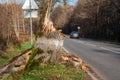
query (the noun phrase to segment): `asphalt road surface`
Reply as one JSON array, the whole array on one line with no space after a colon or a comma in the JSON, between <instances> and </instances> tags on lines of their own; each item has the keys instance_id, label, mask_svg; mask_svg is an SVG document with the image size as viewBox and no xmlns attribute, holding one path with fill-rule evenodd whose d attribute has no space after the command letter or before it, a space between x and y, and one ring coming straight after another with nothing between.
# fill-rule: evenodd
<instances>
[{"instance_id":1,"label":"asphalt road surface","mask_svg":"<svg viewBox=\"0 0 120 80\"><path fill-rule=\"evenodd\" d=\"M98 75L105 80L120 80L120 45L111 44L102 42L95 41L84 39L72 39L66 38L64 42L64 47L70 52L81 58L87 63L91 66Z\"/></svg>"}]
</instances>

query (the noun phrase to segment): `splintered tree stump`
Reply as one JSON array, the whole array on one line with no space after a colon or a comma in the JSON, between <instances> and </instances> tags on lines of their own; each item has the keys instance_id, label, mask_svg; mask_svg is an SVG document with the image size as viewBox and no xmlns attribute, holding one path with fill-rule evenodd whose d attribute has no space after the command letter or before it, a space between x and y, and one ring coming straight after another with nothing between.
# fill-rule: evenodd
<instances>
[{"instance_id":1,"label":"splintered tree stump","mask_svg":"<svg viewBox=\"0 0 120 80\"><path fill-rule=\"evenodd\" d=\"M39 27L41 27L40 33L42 33L42 37L38 37L34 46L34 48L38 49L43 50L43 53L41 54L46 54L47 56L42 57L43 60L41 61L46 62L50 62L48 61L53 62L58 61L60 58L60 51L63 45L64 38L60 31L55 29L55 28L52 21L51 22L50 16L51 12L50 12L52 8L53 1L51 0L49 0L46 5L47 5L46 8L46 9L42 15L44 15L40 18L39 23Z\"/></svg>"},{"instance_id":2,"label":"splintered tree stump","mask_svg":"<svg viewBox=\"0 0 120 80\"><path fill-rule=\"evenodd\" d=\"M63 37L60 32L51 32L48 36L44 37L41 37L37 38L37 40L34 46L34 48L38 48L43 50L45 54L46 53L50 55L48 57L47 56L45 60L48 60L49 59L50 62L58 61L60 58L61 53L60 52L63 45L63 41L64 41Z\"/></svg>"}]
</instances>

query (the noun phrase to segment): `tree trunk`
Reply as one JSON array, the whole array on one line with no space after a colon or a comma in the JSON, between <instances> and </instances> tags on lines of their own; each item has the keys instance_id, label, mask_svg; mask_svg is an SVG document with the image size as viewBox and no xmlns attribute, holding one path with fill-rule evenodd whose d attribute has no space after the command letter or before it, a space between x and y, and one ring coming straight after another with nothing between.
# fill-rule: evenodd
<instances>
[{"instance_id":1,"label":"tree trunk","mask_svg":"<svg viewBox=\"0 0 120 80\"><path fill-rule=\"evenodd\" d=\"M51 56L51 58L49 60L50 62L59 61L60 56L61 54L61 50L63 45L63 41L64 41L59 34L60 33L52 32L51 32L48 37L41 37L37 38L37 40L34 47L37 48L41 49L45 52L44 53L50 54Z\"/></svg>"},{"instance_id":2,"label":"tree trunk","mask_svg":"<svg viewBox=\"0 0 120 80\"><path fill-rule=\"evenodd\" d=\"M40 18L39 23L39 29L42 29L36 34L37 36L35 37L37 37L34 47L34 49L27 64L25 69L27 70L31 70L32 66L36 64L38 65L42 63L54 62L58 62L60 58L62 46L63 46L64 37L59 30L56 30L53 25L53 23L50 19L50 12L51 8L52 0L50 0L45 6L44 4L43 10L41 10Z\"/></svg>"}]
</instances>

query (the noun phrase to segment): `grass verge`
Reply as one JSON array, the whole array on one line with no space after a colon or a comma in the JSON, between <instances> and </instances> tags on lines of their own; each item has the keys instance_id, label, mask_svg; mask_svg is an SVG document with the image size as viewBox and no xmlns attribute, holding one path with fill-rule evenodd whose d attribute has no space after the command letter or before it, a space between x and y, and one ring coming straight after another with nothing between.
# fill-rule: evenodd
<instances>
[{"instance_id":1,"label":"grass verge","mask_svg":"<svg viewBox=\"0 0 120 80\"><path fill-rule=\"evenodd\" d=\"M7 64L9 61L10 60L14 57L23 52L32 47L30 43L31 42L27 42L23 43L20 47L14 47L14 49L11 53L7 53L4 57L0 57L0 66Z\"/></svg>"},{"instance_id":2,"label":"grass verge","mask_svg":"<svg viewBox=\"0 0 120 80\"><path fill-rule=\"evenodd\" d=\"M15 73L14 76L8 75L10 76L5 77L4 80L87 80L85 78L85 74L82 70L74 68L71 68L66 66L62 64L49 64L47 65L43 65L39 67L37 67L32 70L25 75L18 73L17 72L15 76Z\"/></svg>"}]
</instances>

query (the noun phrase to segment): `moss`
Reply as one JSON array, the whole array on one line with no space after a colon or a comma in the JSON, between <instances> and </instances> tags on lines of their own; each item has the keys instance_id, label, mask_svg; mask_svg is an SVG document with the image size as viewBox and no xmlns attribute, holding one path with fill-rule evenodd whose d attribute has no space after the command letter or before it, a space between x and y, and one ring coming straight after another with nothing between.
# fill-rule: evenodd
<instances>
[{"instance_id":1,"label":"moss","mask_svg":"<svg viewBox=\"0 0 120 80\"><path fill-rule=\"evenodd\" d=\"M37 48L33 48L32 53L28 62L26 66L24 72L25 70L25 73L31 70L35 67L35 66L40 65L38 64L42 62L42 58L38 59L39 60L34 60L34 58L37 54L41 54L45 52L41 49Z\"/></svg>"}]
</instances>

